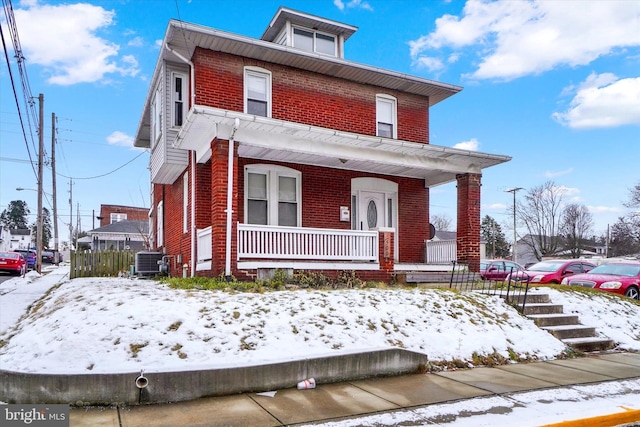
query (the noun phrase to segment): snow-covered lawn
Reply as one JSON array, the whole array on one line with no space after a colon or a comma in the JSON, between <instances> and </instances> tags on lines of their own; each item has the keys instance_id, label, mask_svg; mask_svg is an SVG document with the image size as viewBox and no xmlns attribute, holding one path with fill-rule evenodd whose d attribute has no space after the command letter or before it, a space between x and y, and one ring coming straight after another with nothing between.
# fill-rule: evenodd
<instances>
[{"instance_id":1,"label":"snow-covered lawn","mask_svg":"<svg viewBox=\"0 0 640 427\"><path fill-rule=\"evenodd\" d=\"M31 305L29 312L16 324L0 331L0 365L4 369L28 372L66 373L94 373L198 369L246 365L391 347L399 347L427 354L432 362L461 360L469 362L477 355L498 354L506 358L551 359L565 352L565 345L496 297L473 293L457 293L446 290L418 289L317 290L276 291L263 294L176 290L150 280L134 280L123 278L85 278L64 282ZM599 333L615 340L623 350L640 350L640 306L626 299L550 290L552 301L565 305L565 311L578 313L582 323L597 327ZM11 295L45 280L46 276L38 280L18 278L3 283L0 288L13 288L15 292L4 292L1 301L3 308L11 304Z\"/></svg>"}]
</instances>

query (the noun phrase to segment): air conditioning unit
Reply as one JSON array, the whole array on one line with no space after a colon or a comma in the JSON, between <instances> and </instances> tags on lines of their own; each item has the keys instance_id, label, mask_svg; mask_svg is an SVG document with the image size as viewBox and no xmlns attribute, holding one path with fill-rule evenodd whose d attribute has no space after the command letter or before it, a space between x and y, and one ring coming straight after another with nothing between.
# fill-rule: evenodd
<instances>
[{"instance_id":1,"label":"air conditioning unit","mask_svg":"<svg viewBox=\"0 0 640 427\"><path fill-rule=\"evenodd\" d=\"M162 263L163 254L160 252L156 252L142 251L136 253L135 258L135 270L136 274L141 275L155 275L161 272L160 268Z\"/></svg>"}]
</instances>

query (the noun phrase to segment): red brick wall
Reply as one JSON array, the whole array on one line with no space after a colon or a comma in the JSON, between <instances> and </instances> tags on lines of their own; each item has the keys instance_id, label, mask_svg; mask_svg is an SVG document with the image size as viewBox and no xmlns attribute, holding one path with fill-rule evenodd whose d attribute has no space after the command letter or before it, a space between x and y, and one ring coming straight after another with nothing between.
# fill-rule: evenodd
<instances>
[{"instance_id":1,"label":"red brick wall","mask_svg":"<svg viewBox=\"0 0 640 427\"><path fill-rule=\"evenodd\" d=\"M480 251L480 204L481 174L460 174L456 176L458 189L457 210L457 257L459 262L464 262L468 263L472 271L479 271Z\"/></svg>"},{"instance_id":2,"label":"red brick wall","mask_svg":"<svg viewBox=\"0 0 640 427\"><path fill-rule=\"evenodd\" d=\"M376 110L375 95L381 93L397 97L398 138L404 140L429 143L428 125L429 115L428 98L368 85L363 85L324 75L309 72L293 68L197 48L192 59L195 65L196 104L243 112L243 92L244 66L254 66L266 69L272 73L272 118L369 135L376 135Z\"/></svg>"}]
</instances>

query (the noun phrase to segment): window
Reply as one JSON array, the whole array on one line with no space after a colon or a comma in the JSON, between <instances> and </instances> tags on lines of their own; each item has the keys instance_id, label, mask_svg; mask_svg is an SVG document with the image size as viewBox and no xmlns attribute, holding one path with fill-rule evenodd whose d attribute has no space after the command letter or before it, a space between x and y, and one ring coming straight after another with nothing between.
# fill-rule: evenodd
<instances>
[{"instance_id":1,"label":"window","mask_svg":"<svg viewBox=\"0 0 640 427\"><path fill-rule=\"evenodd\" d=\"M376 95L376 109L377 131L377 136L388 138L397 138L397 125L396 127L397 120L396 99L390 96L384 95Z\"/></svg>"},{"instance_id":2,"label":"window","mask_svg":"<svg viewBox=\"0 0 640 427\"><path fill-rule=\"evenodd\" d=\"M301 173L289 168L271 165L250 165L245 168L245 216L247 224L255 224L289 226L296 227L301 225Z\"/></svg>"},{"instance_id":3,"label":"window","mask_svg":"<svg viewBox=\"0 0 640 427\"><path fill-rule=\"evenodd\" d=\"M162 247L164 243L163 224L164 220L163 213L163 203L162 201L157 204L156 229L156 243L157 247Z\"/></svg>"},{"instance_id":4,"label":"window","mask_svg":"<svg viewBox=\"0 0 640 427\"><path fill-rule=\"evenodd\" d=\"M176 127L178 126L182 126L184 118L186 105L185 101L186 85L187 80L185 75L176 73L172 73L172 102L173 106L172 117L172 126Z\"/></svg>"},{"instance_id":5,"label":"window","mask_svg":"<svg viewBox=\"0 0 640 427\"><path fill-rule=\"evenodd\" d=\"M245 74L244 87L245 95L245 113L266 117L271 117L271 73L266 70L254 67L245 67Z\"/></svg>"},{"instance_id":6,"label":"window","mask_svg":"<svg viewBox=\"0 0 640 427\"><path fill-rule=\"evenodd\" d=\"M188 183L188 172L185 172L183 179L183 232L186 233L188 232L188 192L189 188Z\"/></svg>"},{"instance_id":7,"label":"window","mask_svg":"<svg viewBox=\"0 0 640 427\"><path fill-rule=\"evenodd\" d=\"M309 29L293 28L293 46L306 51L319 53L334 56L336 56L336 37L331 35L319 33Z\"/></svg>"},{"instance_id":8,"label":"window","mask_svg":"<svg viewBox=\"0 0 640 427\"><path fill-rule=\"evenodd\" d=\"M158 86L155 95L154 100L152 105L151 120L152 121L151 128L152 130L151 141L152 147L159 140L162 134L162 92Z\"/></svg>"},{"instance_id":9,"label":"window","mask_svg":"<svg viewBox=\"0 0 640 427\"><path fill-rule=\"evenodd\" d=\"M127 214L125 213L111 213L110 216L110 222L111 224L122 221L127 220Z\"/></svg>"}]
</instances>

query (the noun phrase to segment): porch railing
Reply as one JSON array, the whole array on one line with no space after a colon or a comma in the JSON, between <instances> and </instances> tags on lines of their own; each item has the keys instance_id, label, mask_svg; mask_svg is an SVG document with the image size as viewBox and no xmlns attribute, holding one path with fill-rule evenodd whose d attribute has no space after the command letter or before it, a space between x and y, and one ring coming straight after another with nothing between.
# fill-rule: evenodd
<instances>
[{"instance_id":1,"label":"porch railing","mask_svg":"<svg viewBox=\"0 0 640 427\"><path fill-rule=\"evenodd\" d=\"M379 233L375 231L343 230L333 229L305 228L242 224L238 224L238 260L247 259L297 259L330 261L369 261L378 262L379 249L378 245Z\"/></svg>"},{"instance_id":2,"label":"porch railing","mask_svg":"<svg viewBox=\"0 0 640 427\"><path fill-rule=\"evenodd\" d=\"M449 265L457 259L456 246L456 240L449 240L433 241L427 240L425 246L425 263L433 265Z\"/></svg>"}]
</instances>

